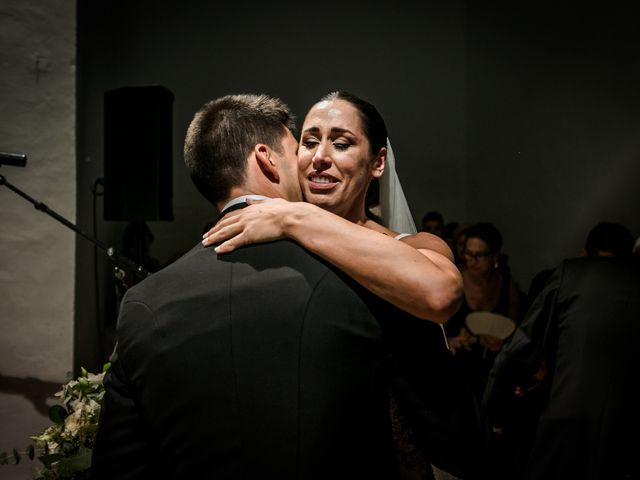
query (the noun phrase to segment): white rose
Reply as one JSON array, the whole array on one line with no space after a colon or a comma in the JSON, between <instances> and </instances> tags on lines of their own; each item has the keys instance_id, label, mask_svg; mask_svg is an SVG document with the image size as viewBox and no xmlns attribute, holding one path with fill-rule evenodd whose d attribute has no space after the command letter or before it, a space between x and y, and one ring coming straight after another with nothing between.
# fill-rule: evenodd
<instances>
[{"instance_id":1,"label":"white rose","mask_svg":"<svg viewBox=\"0 0 640 480\"><path fill-rule=\"evenodd\" d=\"M80 427L81 420L80 416L80 412L74 412L67 416L64 423L64 432L66 436L70 438L77 435Z\"/></svg>"}]
</instances>

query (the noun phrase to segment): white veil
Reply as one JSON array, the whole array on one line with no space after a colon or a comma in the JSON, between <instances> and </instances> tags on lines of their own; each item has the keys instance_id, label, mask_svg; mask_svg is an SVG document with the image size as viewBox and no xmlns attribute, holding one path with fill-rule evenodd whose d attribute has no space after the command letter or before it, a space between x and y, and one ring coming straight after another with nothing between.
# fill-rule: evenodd
<instances>
[{"instance_id":1,"label":"white veil","mask_svg":"<svg viewBox=\"0 0 640 480\"><path fill-rule=\"evenodd\" d=\"M413 234L418 233L401 185L395 169L395 158L390 143L389 139L387 139L387 154L384 172L379 180L380 190L380 209L382 221L385 226L399 233Z\"/></svg>"}]
</instances>

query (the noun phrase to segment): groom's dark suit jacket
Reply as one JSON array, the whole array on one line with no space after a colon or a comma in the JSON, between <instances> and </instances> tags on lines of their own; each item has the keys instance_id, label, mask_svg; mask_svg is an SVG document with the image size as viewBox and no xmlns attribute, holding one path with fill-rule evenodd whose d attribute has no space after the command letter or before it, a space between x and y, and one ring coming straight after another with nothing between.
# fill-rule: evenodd
<instances>
[{"instance_id":1,"label":"groom's dark suit jacket","mask_svg":"<svg viewBox=\"0 0 640 480\"><path fill-rule=\"evenodd\" d=\"M279 479L396 478L389 423L387 351L382 334L382 318L387 317L389 305L376 298L340 272L290 240L248 246L221 256L199 245L172 264L130 289L123 300L117 327L117 344L105 382L106 390L92 466L94 479L156 478L169 479L209 478L222 479L275 478Z\"/></svg>"}]
</instances>

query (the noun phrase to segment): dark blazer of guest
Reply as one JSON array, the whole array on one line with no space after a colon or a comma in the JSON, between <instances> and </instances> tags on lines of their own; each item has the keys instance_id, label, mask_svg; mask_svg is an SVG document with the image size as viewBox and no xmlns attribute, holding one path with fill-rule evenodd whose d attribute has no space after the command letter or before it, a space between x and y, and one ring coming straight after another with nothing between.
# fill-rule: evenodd
<instances>
[{"instance_id":1,"label":"dark blazer of guest","mask_svg":"<svg viewBox=\"0 0 640 480\"><path fill-rule=\"evenodd\" d=\"M273 478L282 479L389 479L397 476L389 420L387 353L378 316L386 314L384 304L341 273L290 240L248 246L221 256L199 244L180 259L127 291L118 319L117 344L105 382L106 389L92 465L93 478L114 480L141 478L184 479L198 478L233 479Z\"/></svg>"},{"instance_id":2,"label":"dark blazer of guest","mask_svg":"<svg viewBox=\"0 0 640 480\"><path fill-rule=\"evenodd\" d=\"M638 263L630 259L606 257L586 257L565 261L555 269L547 283L532 305L523 323L496 359L485 394L487 412L493 424L505 424L507 412L515 413L512 406L516 400L513 394L516 385L524 386L544 358L548 367L549 395L539 420L530 457L524 468L524 479L640 479L639 451L640 411L638 406L640 359L638 347L640 336L640 269Z\"/></svg>"}]
</instances>

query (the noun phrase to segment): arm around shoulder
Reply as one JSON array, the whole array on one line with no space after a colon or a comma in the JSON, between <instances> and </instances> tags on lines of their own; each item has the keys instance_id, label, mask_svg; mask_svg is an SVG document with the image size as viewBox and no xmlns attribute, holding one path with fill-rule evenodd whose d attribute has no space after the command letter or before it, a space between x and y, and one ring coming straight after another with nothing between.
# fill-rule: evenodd
<instances>
[{"instance_id":1,"label":"arm around shoulder","mask_svg":"<svg viewBox=\"0 0 640 480\"><path fill-rule=\"evenodd\" d=\"M391 231L378 225L374 228L354 223L309 203L299 202L287 202L281 199L274 199L256 204L228 216L209 232L203 243L209 245L222 241L216 251L220 254L247 244L289 237L342 270L370 291L398 307L419 318L440 323L446 322L460 306L462 292L462 277L452 260L453 256L447 244L437 237L427 234L420 234L404 238L400 241L395 240Z\"/></svg>"},{"instance_id":2,"label":"arm around shoulder","mask_svg":"<svg viewBox=\"0 0 640 480\"><path fill-rule=\"evenodd\" d=\"M376 224L374 228L353 223L311 204L301 204L296 214L290 215L283 224L287 235L343 270L372 292L400 308L421 319L444 323L460 308L463 292L461 274L453 262L453 255L447 244L437 236L425 233L404 237L399 241L395 240L391 231Z\"/></svg>"}]
</instances>

